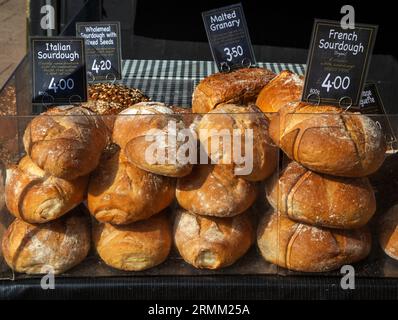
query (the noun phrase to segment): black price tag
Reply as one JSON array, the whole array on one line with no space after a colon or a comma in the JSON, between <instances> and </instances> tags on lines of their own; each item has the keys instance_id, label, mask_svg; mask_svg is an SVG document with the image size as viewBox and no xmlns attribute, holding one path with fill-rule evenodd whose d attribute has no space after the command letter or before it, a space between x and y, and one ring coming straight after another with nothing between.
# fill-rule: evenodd
<instances>
[{"instance_id":1,"label":"black price tag","mask_svg":"<svg viewBox=\"0 0 398 320\"><path fill-rule=\"evenodd\" d=\"M246 21L241 3L208 11L202 13L202 15L213 58L217 65L219 71L228 71L233 69L255 65L256 61L249 34Z\"/></svg>"},{"instance_id":2,"label":"black price tag","mask_svg":"<svg viewBox=\"0 0 398 320\"><path fill-rule=\"evenodd\" d=\"M378 89L376 83L366 83L364 88L360 102L358 107L354 108L353 107L353 111L358 111L364 114L372 115L372 119L376 121L384 131L386 138L387 143L393 143L397 142L396 135L394 131L393 127L388 116L387 116L385 108Z\"/></svg>"},{"instance_id":3,"label":"black price tag","mask_svg":"<svg viewBox=\"0 0 398 320\"><path fill-rule=\"evenodd\" d=\"M373 25L356 24L354 29L343 30L340 25L340 22L323 20L315 20L314 26L307 64L307 68L303 93L302 100L306 101L326 103L344 107L353 106L358 106L365 83L377 32L378 27Z\"/></svg>"},{"instance_id":4,"label":"black price tag","mask_svg":"<svg viewBox=\"0 0 398 320\"><path fill-rule=\"evenodd\" d=\"M32 102L44 104L65 104L77 102L87 102L87 94L86 69L84 43L83 39L68 37L31 37L31 44L32 68Z\"/></svg>"},{"instance_id":5,"label":"black price tag","mask_svg":"<svg viewBox=\"0 0 398 320\"><path fill-rule=\"evenodd\" d=\"M76 24L76 36L85 38L86 50L86 59L87 63L88 79L92 81L113 81L122 79L121 68L121 49L120 26L120 22L94 22L86 23L80 22Z\"/></svg>"}]
</instances>

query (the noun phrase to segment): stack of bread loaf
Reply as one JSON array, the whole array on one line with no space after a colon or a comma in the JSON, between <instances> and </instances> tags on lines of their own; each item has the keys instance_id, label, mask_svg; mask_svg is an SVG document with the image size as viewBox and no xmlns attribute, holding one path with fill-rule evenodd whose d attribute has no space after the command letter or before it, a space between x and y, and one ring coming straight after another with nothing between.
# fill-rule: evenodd
<instances>
[{"instance_id":1,"label":"stack of bread loaf","mask_svg":"<svg viewBox=\"0 0 398 320\"><path fill-rule=\"evenodd\" d=\"M105 95L99 100L92 100L79 106L63 106L54 108L36 117L28 124L23 137L23 143L26 154L17 165L8 165L5 186L5 202L9 212L16 218L4 233L1 250L7 264L15 271L32 274L52 272L56 274L62 273L80 263L89 252L91 241L91 223L84 207L78 205L87 198L87 190L90 183L90 176L104 159L113 149L109 147L111 143L113 121L111 117L102 119L98 114L116 114L127 107L119 102L107 101ZM112 92L113 97L120 95L144 101L148 98L134 89L129 96L127 87L113 86L116 91ZM110 106L111 111L100 106ZM91 88L90 92L98 90ZM108 84L107 89L111 88Z\"/></svg>"},{"instance_id":2,"label":"stack of bread loaf","mask_svg":"<svg viewBox=\"0 0 398 320\"><path fill-rule=\"evenodd\" d=\"M251 209L256 199L258 191L258 183L271 175L276 170L278 154L277 149L268 136L268 120L253 103L261 89L274 77L273 73L265 69L253 68L243 69L226 74L220 73L205 78L196 88L193 96L192 109L198 116L194 130L199 140L200 150L204 150L204 155L199 164L194 167L190 175L178 179L176 195L179 206L175 219L174 230L174 239L176 247L185 261L197 268L216 269L231 265L246 253L255 240L255 229ZM243 153L246 157L246 163L234 161L233 155L249 148L253 151L252 155ZM218 139L220 132L224 132L230 139ZM251 132L254 145L248 145L250 140L246 139ZM234 134L240 134L239 142L232 139ZM251 162L250 170L245 171L245 166Z\"/></svg>"},{"instance_id":3,"label":"stack of bread loaf","mask_svg":"<svg viewBox=\"0 0 398 320\"><path fill-rule=\"evenodd\" d=\"M270 127L270 136L289 159L278 176L268 181L266 194L272 209L263 217L258 230L257 241L261 253L266 260L288 269L299 271L316 272L329 271L360 260L369 254L371 246L371 235L366 225L376 210L375 195L367 177L379 169L384 160L386 148L384 136L380 128L367 116L346 112L341 108L323 105L315 106L300 101L303 84L302 78L285 70L266 86L259 95L257 104L263 112L278 112L272 116Z\"/></svg>"}]
</instances>

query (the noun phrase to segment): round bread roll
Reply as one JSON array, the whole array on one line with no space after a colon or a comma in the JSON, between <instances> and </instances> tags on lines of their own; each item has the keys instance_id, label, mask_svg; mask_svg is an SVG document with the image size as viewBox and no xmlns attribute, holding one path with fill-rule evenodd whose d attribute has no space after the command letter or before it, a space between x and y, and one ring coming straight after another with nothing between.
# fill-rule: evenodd
<instances>
[{"instance_id":1,"label":"round bread roll","mask_svg":"<svg viewBox=\"0 0 398 320\"><path fill-rule=\"evenodd\" d=\"M186 130L190 137L194 137L186 127L184 121L184 115L182 112L176 113L172 109L161 103L151 103L147 102L135 105L122 112L116 119L114 128L113 137L114 141L122 147L128 160L136 166L146 171L161 175L173 177L181 177L190 173L192 169L192 165L193 161L186 154L186 149L183 145L187 146L192 155L196 155L196 139L190 139L187 143L185 138L181 138L181 134Z\"/></svg>"},{"instance_id":2,"label":"round bread roll","mask_svg":"<svg viewBox=\"0 0 398 320\"><path fill-rule=\"evenodd\" d=\"M256 105L269 117L273 115L267 113L276 113L289 102L296 101L300 100L304 84L304 77L298 75L288 70L284 70L267 84L261 91L256 100Z\"/></svg>"},{"instance_id":3,"label":"round bread roll","mask_svg":"<svg viewBox=\"0 0 398 320\"><path fill-rule=\"evenodd\" d=\"M150 129L163 129L167 121L171 120L175 115L172 109L168 107L164 104L159 102L141 102L129 107L123 111L117 116L115 121L113 135L112 137L114 142L122 148L133 138L142 135Z\"/></svg>"},{"instance_id":4,"label":"round bread roll","mask_svg":"<svg viewBox=\"0 0 398 320\"><path fill-rule=\"evenodd\" d=\"M295 222L282 215L269 211L262 219L259 225L257 236L257 244L264 259L269 262L290 270L306 272L325 272L340 268L341 266L357 262L367 257L371 249L371 235L368 227L350 230L342 230L321 228Z\"/></svg>"},{"instance_id":5,"label":"round bread roll","mask_svg":"<svg viewBox=\"0 0 398 320\"><path fill-rule=\"evenodd\" d=\"M247 107L230 104L223 104L203 116L197 127L199 139L201 143L214 163L221 164L233 164L235 167L235 173L245 179L251 181L260 181L265 179L271 175L275 170L279 153L278 149L271 140L268 133L268 120L255 105L251 105Z\"/></svg>"},{"instance_id":6,"label":"round bread roll","mask_svg":"<svg viewBox=\"0 0 398 320\"><path fill-rule=\"evenodd\" d=\"M343 109L331 106L316 106L303 103L295 103L283 108L272 118L269 131L271 137L291 159L314 171L337 176L352 177L362 177L370 175L379 169L385 159L386 143L382 132L375 122L368 117L360 114L344 113Z\"/></svg>"},{"instance_id":7,"label":"round bread roll","mask_svg":"<svg viewBox=\"0 0 398 320\"><path fill-rule=\"evenodd\" d=\"M274 73L266 69L260 68L244 68L225 73L217 73L209 76L202 80L194 90L192 102L192 111L195 113L206 113L214 109L220 104L226 103L243 104L254 103L260 91L271 79L275 77Z\"/></svg>"},{"instance_id":8,"label":"round bread roll","mask_svg":"<svg viewBox=\"0 0 398 320\"><path fill-rule=\"evenodd\" d=\"M379 242L381 247L386 254L393 259L398 260L398 204L388 210L388 212L381 217L379 223Z\"/></svg>"},{"instance_id":9,"label":"round bread roll","mask_svg":"<svg viewBox=\"0 0 398 320\"><path fill-rule=\"evenodd\" d=\"M255 237L255 233L249 213L242 214L238 216L229 218L221 218L197 216L184 210L179 210L176 216L174 228L174 241L180 254L185 261L197 268L204 269L218 269L232 265L234 263L246 253L253 243Z\"/></svg>"},{"instance_id":10,"label":"round bread roll","mask_svg":"<svg viewBox=\"0 0 398 320\"><path fill-rule=\"evenodd\" d=\"M300 222L312 225L332 228L349 229L364 227L376 211L376 202L374 192L368 178L354 178L334 177L310 171L299 164L295 162L290 162L280 174L279 179L275 176L275 178L270 180L267 185L267 198L273 208L286 215L291 219Z\"/></svg>"},{"instance_id":11,"label":"round bread roll","mask_svg":"<svg viewBox=\"0 0 398 320\"><path fill-rule=\"evenodd\" d=\"M90 247L91 239L90 222L87 216L74 213L69 214L62 218L45 224L33 225L16 218L9 227L3 237L2 246L3 254L6 262L12 269L20 273L35 274L41 274L51 272L55 274L61 274L79 264L88 254Z\"/></svg>"},{"instance_id":12,"label":"round bread roll","mask_svg":"<svg viewBox=\"0 0 398 320\"><path fill-rule=\"evenodd\" d=\"M88 181L88 176L80 177L70 181L47 175L27 156L21 159L18 166L10 167L7 171L7 176L5 192L6 196L6 205L11 214L18 218L30 223L45 223L60 217L82 202L86 194Z\"/></svg>"},{"instance_id":13,"label":"round bread roll","mask_svg":"<svg viewBox=\"0 0 398 320\"><path fill-rule=\"evenodd\" d=\"M134 88L130 88L126 86L118 84L106 83L97 83L95 84L90 84L88 88L89 101L101 101L111 103L111 107L107 110L99 111L100 114L116 114L129 107L140 102L149 101L149 98L139 90ZM118 107L116 109L112 107ZM95 110L92 111L96 112Z\"/></svg>"},{"instance_id":14,"label":"round bread roll","mask_svg":"<svg viewBox=\"0 0 398 320\"><path fill-rule=\"evenodd\" d=\"M235 176L233 167L229 165L199 165L195 167L190 175L177 180L176 198L181 207L193 213L206 216L227 217L231 217L242 213L252 206L257 196L257 188L256 184Z\"/></svg>"},{"instance_id":15,"label":"round bread roll","mask_svg":"<svg viewBox=\"0 0 398 320\"><path fill-rule=\"evenodd\" d=\"M127 271L140 271L154 267L165 261L170 251L172 239L171 228L168 218L164 212L146 220L137 222L126 226L116 226L109 224L95 224L93 231L93 243L101 259L108 265L114 268Z\"/></svg>"},{"instance_id":16,"label":"round bread roll","mask_svg":"<svg viewBox=\"0 0 398 320\"><path fill-rule=\"evenodd\" d=\"M25 131L23 142L27 153L35 164L45 171L46 173L63 179L72 180L78 177L87 175L97 167L102 152L109 142L109 130L101 118L85 108L72 106L66 106L52 109L38 116L31 121Z\"/></svg>"},{"instance_id":17,"label":"round bread roll","mask_svg":"<svg viewBox=\"0 0 398 320\"><path fill-rule=\"evenodd\" d=\"M88 194L88 207L91 214L100 222L106 222L118 225L131 223L140 220L146 219L158 213L170 205L174 201L176 179L156 175L142 170L129 163L124 157L122 152L118 152L110 158L102 162L97 170L93 173L89 183Z\"/></svg>"}]
</instances>

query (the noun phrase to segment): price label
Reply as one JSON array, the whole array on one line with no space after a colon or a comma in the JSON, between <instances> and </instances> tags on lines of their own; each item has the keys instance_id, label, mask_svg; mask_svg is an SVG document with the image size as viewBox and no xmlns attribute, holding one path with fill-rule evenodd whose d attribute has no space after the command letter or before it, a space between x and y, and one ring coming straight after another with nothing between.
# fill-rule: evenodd
<instances>
[{"instance_id":1,"label":"price label","mask_svg":"<svg viewBox=\"0 0 398 320\"><path fill-rule=\"evenodd\" d=\"M213 58L217 65L219 71L227 71L233 69L255 65L256 61L248 30L246 21L241 3L234 5L208 11L202 13L202 15Z\"/></svg>"},{"instance_id":2,"label":"price label","mask_svg":"<svg viewBox=\"0 0 398 320\"><path fill-rule=\"evenodd\" d=\"M88 23L78 22L76 25L76 35L85 39L86 51L86 57L88 69L88 79L92 81L100 81L102 82L120 80L122 78L121 69L121 47L120 26L120 22L92 22Z\"/></svg>"},{"instance_id":3,"label":"price label","mask_svg":"<svg viewBox=\"0 0 398 320\"><path fill-rule=\"evenodd\" d=\"M397 141L396 134L394 129L385 109L380 93L376 84L374 83L366 83L364 89L362 93L361 99L358 107L354 107L353 110L359 112L363 114L372 115L372 119L378 123L378 124L383 130L385 134L386 140L389 143L396 143Z\"/></svg>"},{"instance_id":4,"label":"price label","mask_svg":"<svg viewBox=\"0 0 398 320\"><path fill-rule=\"evenodd\" d=\"M373 25L356 24L354 29L343 30L338 21L315 20L309 53L307 63L307 68L302 99L304 101L320 102L345 107L359 105L367 74L374 45L378 27Z\"/></svg>"},{"instance_id":5,"label":"price label","mask_svg":"<svg viewBox=\"0 0 398 320\"><path fill-rule=\"evenodd\" d=\"M67 104L75 102L83 102L87 101L87 93L86 70L84 40L80 38L64 37L31 37L31 44L32 70L32 91L33 95L32 102L43 104Z\"/></svg>"}]
</instances>

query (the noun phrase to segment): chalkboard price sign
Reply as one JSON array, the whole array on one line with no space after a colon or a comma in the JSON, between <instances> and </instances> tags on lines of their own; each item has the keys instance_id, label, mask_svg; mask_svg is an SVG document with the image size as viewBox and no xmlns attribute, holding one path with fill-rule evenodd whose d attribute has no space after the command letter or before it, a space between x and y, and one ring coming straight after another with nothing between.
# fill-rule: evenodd
<instances>
[{"instance_id":1,"label":"chalkboard price sign","mask_svg":"<svg viewBox=\"0 0 398 320\"><path fill-rule=\"evenodd\" d=\"M378 27L373 25L356 24L354 29L343 30L340 25L340 22L323 20L315 20L307 64L307 68L303 93L302 100L307 101L326 103L341 106L358 106L365 83L377 32Z\"/></svg>"},{"instance_id":2,"label":"chalkboard price sign","mask_svg":"<svg viewBox=\"0 0 398 320\"><path fill-rule=\"evenodd\" d=\"M204 12L203 11L202 15L213 58L217 65L219 71L226 71L243 67L248 67L256 64L256 61L249 34L243 10L241 3Z\"/></svg>"},{"instance_id":3,"label":"chalkboard price sign","mask_svg":"<svg viewBox=\"0 0 398 320\"><path fill-rule=\"evenodd\" d=\"M85 60L84 40L80 38L62 37L31 37L31 44L32 70L32 102L43 104L64 104L87 101L86 65Z\"/></svg>"},{"instance_id":4,"label":"chalkboard price sign","mask_svg":"<svg viewBox=\"0 0 398 320\"><path fill-rule=\"evenodd\" d=\"M86 59L87 63L88 79L92 81L102 81L100 82L120 80L122 78L121 71L121 47L120 26L120 22L92 22L88 23L82 22L78 22L76 25L76 36L85 38L86 50Z\"/></svg>"}]
</instances>

